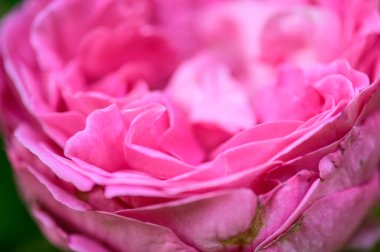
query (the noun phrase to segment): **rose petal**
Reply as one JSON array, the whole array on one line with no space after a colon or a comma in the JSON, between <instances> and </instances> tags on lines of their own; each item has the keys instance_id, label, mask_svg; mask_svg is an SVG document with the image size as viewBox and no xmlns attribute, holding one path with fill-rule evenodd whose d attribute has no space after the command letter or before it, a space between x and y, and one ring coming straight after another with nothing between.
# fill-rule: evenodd
<instances>
[{"instance_id":1,"label":"rose petal","mask_svg":"<svg viewBox=\"0 0 380 252\"><path fill-rule=\"evenodd\" d=\"M65 155L68 157L76 157L89 163L109 171L115 171L127 168L123 153L123 136L125 131L123 118L119 109L115 105L111 105L104 109L98 110L89 115L87 119L86 126L84 130L77 133L68 140L65 147ZM108 148L112 145L112 149Z\"/></svg>"},{"instance_id":2,"label":"rose petal","mask_svg":"<svg viewBox=\"0 0 380 252\"><path fill-rule=\"evenodd\" d=\"M68 227L67 231L70 235L70 230L76 230L75 234L84 233L88 237L104 244L111 249L119 251L139 251L143 248L153 251L173 251L178 250L191 251L195 251L193 248L183 243L172 231L167 228L157 225L145 223L140 221L105 212L89 211L79 211L69 208L54 200L49 192L44 186L37 182L31 174L25 171L20 171L18 174L20 185L28 201L36 202L37 206L42 207L45 211L55 222L57 226L61 226ZM124 241L128 241L127 245Z\"/></svg>"},{"instance_id":3,"label":"rose petal","mask_svg":"<svg viewBox=\"0 0 380 252\"><path fill-rule=\"evenodd\" d=\"M250 190L240 189L241 190L224 191L191 197L183 200L132 210L127 210L119 212L121 215L169 227L173 230L186 242L203 251L219 251L226 248L220 241L245 231L250 228L250 225L255 216L257 200L256 197ZM237 204L240 207L236 208ZM166 216L166 218L161 217Z\"/></svg>"},{"instance_id":4,"label":"rose petal","mask_svg":"<svg viewBox=\"0 0 380 252\"><path fill-rule=\"evenodd\" d=\"M243 129L250 128L255 122L255 117L250 105L246 92L237 81L233 79L226 67L209 57L205 56L201 56L182 65L177 71L170 83L167 91L169 96L179 108L183 110L188 115L189 119L192 124L207 125L214 125L230 134L233 134ZM214 145L221 141L216 139ZM206 140L200 139L200 141L208 141Z\"/></svg>"},{"instance_id":5,"label":"rose petal","mask_svg":"<svg viewBox=\"0 0 380 252\"><path fill-rule=\"evenodd\" d=\"M72 183L81 191L89 191L93 187L94 183L85 176L79 173L63 162L64 159L53 152L47 145L43 143L43 138L39 137L33 130L23 125L18 128L15 133L15 137L19 143L32 153L37 157L59 177L65 181Z\"/></svg>"},{"instance_id":6,"label":"rose petal","mask_svg":"<svg viewBox=\"0 0 380 252\"><path fill-rule=\"evenodd\" d=\"M378 176L375 176L369 183L333 194L330 194L318 201L304 212L300 221L294 225L288 233L286 233L267 248L260 248L264 251L299 251L300 249L310 251L334 251L340 248L348 239L351 234L360 223L374 200L378 195L379 187Z\"/></svg>"},{"instance_id":7,"label":"rose petal","mask_svg":"<svg viewBox=\"0 0 380 252\"><path fill-rule=\"evenodd\" d=\"M186 173L195 170L192 166L187 164L168 155L158 151L140 146L131 144L128 144L125 148L124 154L126 161L131 168L138 170L159 178L166 179Z\"/></svg>"},{"instance_id":8,"label":"rose petal","mask_svg":"<svg viewBox=\"0 0 380 252\"><path fill-rule=\"evenodd\" d=\"M70 235L68 244L68 248L73 251L84 252L110 252L112 251L104 247L104 245L98 243L100 242L82 235L78 235L74 234L76 235Z\"/></svg>"}]
</instances>

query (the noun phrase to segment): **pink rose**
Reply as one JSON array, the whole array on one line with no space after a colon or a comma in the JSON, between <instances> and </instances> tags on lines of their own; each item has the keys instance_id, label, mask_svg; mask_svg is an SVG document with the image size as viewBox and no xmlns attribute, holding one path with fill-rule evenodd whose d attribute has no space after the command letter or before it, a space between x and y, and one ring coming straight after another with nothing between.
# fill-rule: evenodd
<instances>
[{"instance_id":1,"label":"pink rose","mask_svg":"<svg viewBox=\"0 0 380 252\"><path fill-rule=\"evenodd\" d=\"M370 247L380 234L357 230L379 198L380 106L378 51L380 16L376 1L338 0L303 1L195 0L119 0L87 1L65 0L27 0L3 20L0 32L0 118L8 153L21 192L32 214L49 240L63 249L77 251L333 251L344 246L357 231L360 235L350 243L357 247Z\"/></svg>"}]
</instances>

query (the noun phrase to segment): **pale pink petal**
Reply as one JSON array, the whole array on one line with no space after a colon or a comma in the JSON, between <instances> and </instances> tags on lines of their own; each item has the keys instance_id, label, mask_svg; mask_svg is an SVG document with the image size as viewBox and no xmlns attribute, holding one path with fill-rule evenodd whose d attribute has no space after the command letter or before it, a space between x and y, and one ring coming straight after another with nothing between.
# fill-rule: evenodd
<instances>
[{"instance_id":1,"label":"pale pink petal","mask_svg":"<svg viewBox=\"0 0 380 252\"><path fill-rule=\"evenodd\" d=\"M178 69L170 83L167 91L169 98L173 100L174 104L186 113L192 125L197 125L199 131L204 127L214 126L216 129L220 129L229 134L233 134L250 127L254 125L255 121L255 116L251 108L246 92L241 84L235 80L224 65L206 55L207 56L200 56L185 63ZM215 145L220 143L224 139L215 139L214 141L199 139L202 142L209 142ZM211 148L214 146L205 146ZM209 136L203 135L207 138Z\"/></svg>"},{"instance_id":2,"label":"pale pink petal","mask_svg":"<svg viewBox=\"0 0 380 252\"><path fill-rule=\"evenodd\" d=\"M170 98L181 108L188 113L192 123L213 123L230 133L234 133L242 129L248 128L254 124L254 116L252 111L250 111L250 106L244 90L237 81L233 79L226 67L211 58L201 56L181 66L171 82L168 90Z\"/></svg>"}]
</instances>

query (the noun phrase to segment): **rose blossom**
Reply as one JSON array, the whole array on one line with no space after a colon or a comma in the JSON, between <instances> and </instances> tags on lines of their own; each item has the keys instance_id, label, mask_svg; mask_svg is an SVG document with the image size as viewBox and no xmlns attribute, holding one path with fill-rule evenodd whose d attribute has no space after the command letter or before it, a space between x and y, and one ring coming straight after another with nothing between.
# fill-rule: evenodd
<instances>
[{"instance_id":1,"label":"rose blossom","mask_svg":"<svg viewBox=\"0 0 380 252\"><path fill-rule=\"evenodd\" d=\"M110 0L88 1L64 0L27 0L3 20L0 33L0 117L8 155L13 166L19 188L32 214L49 240L60 248L76 251L336 251L348 242L379 198L380 107L378 52L377 42L380 23L377 1L336 0L304 1L196 0ZM370 247L378 236L363 230L352 244Z\"/></svg>"}]
</instances>

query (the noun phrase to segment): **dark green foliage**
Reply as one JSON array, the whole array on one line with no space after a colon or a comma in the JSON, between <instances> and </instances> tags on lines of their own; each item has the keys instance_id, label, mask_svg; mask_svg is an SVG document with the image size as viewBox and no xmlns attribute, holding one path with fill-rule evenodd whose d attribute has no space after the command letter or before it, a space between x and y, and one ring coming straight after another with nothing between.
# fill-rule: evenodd
<instances>
[{"instance_id":1,"label":"dark green foliage","mask_svg":"<svg viewBox=\"0 0 380 252\"><path fill-rule=\"evenodd\" d=\"M0 13L1 17L3 15L13 6L19 2L18 0L1 0L0 3Z\"/></svg>"}]
</instances>

